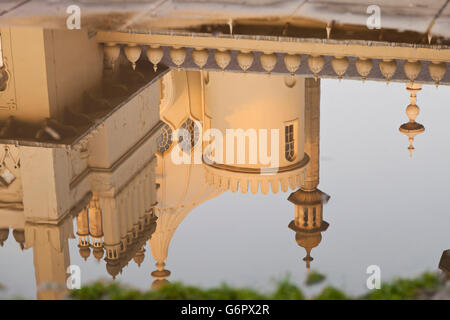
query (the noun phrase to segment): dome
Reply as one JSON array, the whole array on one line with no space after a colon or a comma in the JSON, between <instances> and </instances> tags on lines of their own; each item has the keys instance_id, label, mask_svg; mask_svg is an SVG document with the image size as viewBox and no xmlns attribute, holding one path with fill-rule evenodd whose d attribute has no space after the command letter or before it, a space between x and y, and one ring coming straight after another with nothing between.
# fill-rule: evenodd
<instances>
[{"instance_id":1,"label":"dome","mask_svg":"<svg viewBox=\"0 0 450 320\"><path fill-rule=\"evenodd\" d=\"M379 63L379 67L381 72L388 82L389 81L390 81L394 74L395 74L397 66L397 64L395 60L383 60Z\"/></svg>"},{"instance_id":2,"label":"dome","mask_svg":"<svg viewBox=\"0 0 450 320\"><path fill-rule=\"evenodd\" d=\"M131 62L133 70L136 68L136 63L140 57L141 53L141 47L137 45L133 44L130 44L126 46L125 45L124 50L125 54L128 60Z\"/></svg>"},{"instance_id":3,"label":"dome","mask_svg":"<svg viewBox=\"0 0 450 320\"><path fill-rule=\"evenodd\" d=\"M101 247L94 247L93 250L93 256L99 261L101 260L104 254L104 249Z\"/></svg>"},{"instance_id":4,"label":"dome","mask_svg":"<svg viewBox=\"0 0 450 320\"><path fill-rule=\"evenodd\" d=\"M194 49L192 52L192 57L195 64L201 69L206 65L209 55L209 54L208 50L204 49Z\"/></svg>"},{"instance_id":5,"label":"dome","mask_svg":"<svg viewBox=\"0 0 450 320\"><path fill-rule=\"evenodd\" d=\"M441 63L435 62L431 62L428 66L430 76L435 82L437 86L444 77L446 72L446 63L442 62Z\"/></svg>"},{"instance_id":6,"label":"dome","mask_svg":"<svg viewBox=\"0 0 450 320\"><path fill-rule=\"evenodd\" d=\"M79 253L82 258L86 261L87 259L90 255L90 248L86 246L79 246Z\"/></svg>"},{"instance_id":7,"label":"dome","mask_svg":"<svg viewBox=\"0 0 450 320\"><path fill-rule=\"evenodd\" d=\"M175 65L179 67L184 63L186 56L186 49L181 47L180 48L174 47L173 46L170 50L170 57Z\"/></svg>"},{"instance_id":8,"label":"dome","mask_svg":"<svg viewBox=\"0 0 450 320\"><path fill-rule=\"evenodd\" d=\"M161 47L157 45L152 45L147 49L146 53L148 60L153 64L155 73L157 70L157 66L160 62L163 56L163 51Z\"/></svg>"},{"instance_id":9,"label":"dome","mask_svg":"<svg viewBox=\"0 0 450 320\"><path fill-rule=\"evenodd\" d=\"M275 54L271 53L265 53L261 55L260 58L261 65L266 72L270 73L274 68L276 64L277 60L277 58Z\"/></svg>"},{"instance_id":10,"label":"dome","mask_svg":"<svg viewBox=\"0 0 450 320\"><path fill-rule=\"evenodd\" d=\"M140 267L140 266L143 262L145 258L145 250L144 248L140 248L136 253L133 259L134 259L135 263Z\"/></svg>"},{"instance_id":11,"label":"dome","mask_svg":"<svg viewBox=\"0 0 450 320\"><path fill-rule=\"evenodd\" d=\"M237 56L237 60L239 65L241 69L245 72L251 67L253 63L254 57L252 52L239 52Z\"/></svg>"},{"instance_id":12,"label":"dome","mask_svg":"<svg viewBox=\"0 0 450 320\"><path fill-rule=\"evenodd\" d=\"M219 67L223 70L228 66L231 60L231 55L229 51L227 50L220 50L220 49L215 51L214 56L216 62Z\"/></svg>"},{"instance_id":13,"label":"dome","mask_svg":"<svg viewBox=\"0 0 450 320\"><path fill-rule=\"evenodd\" d=\"M331 62L332 68L338 76L340 80L342 77L346 72L348 68L349 64L349 59L346 57L333 57L332 61Z\"/></svg>"},{"instance_id":14,"label":"dome","mask_svg":"<svg viewBox=\"0 0 450 320\"><path fill-rule=\"evenodd\" d=\"M286 68L291 74L292 75L297 71L301 64L301 56L297 54L286 54L284 57L284 61Z\"/></svg>"},{"instance_id":15,"label":"dome","mask_svg":"<svg viewBox=\"0 0 450 320\"><path fill-rule=\"evenodd\" d=\"M105 59L114 69L115 61L119 58L120 54L120 46L114 43L106 43L104 46L104 51Z\"/></svg>"},{"instance_id":16,"label":"dome","mask_svg":"<svg viewBox=\"0 0 450 320\"><path fill-rule=\"evenodd\" d=\"M0 245L3 246L5 241L8 239L9 233L9 227L8 229L4 228L5 229L0 229Z\"/></svg>"},{"instance_id":17,"label":"dome","mask_svg":"<svg viewBox=\"0 0 450 320\"><path fill-rule=\"evenodd\" d=\"M418 61L406 61L404 64L404 71L408 79L413 82L418 76L421 70L421 63Z\"/></svg>"},{"instance_id":18,"label":"dome","mask_svg":"<svg viewBox=\"0 0 450 320\"><path fill-rule=\"evenodd\" d=\"M319 73L321 72L324 66L325 62L325 60L323 56L317 55L319 56L309 56L308 59L308 65L310 70L314 75L316 79Z\"/></svg>"},{"instance_id":19,"label":"dome","mask_svg":"<svg viewBox=\"0 0 450 320\"><path fill-rule=\"evenodd\" d=\"M320 232L310 233L305 233L297 232L295 236L296 241L298 245L306 249L311 249L318 246L322 240L322 236Z\"/></svg>"},{"instance_id":20,"label":"dome","mask_svg":"<svg viewBox=\"0 0 450 320\"><path fill-rule=\"evenodd\" d=\"M121 270L121 268L118 260L109 260L108 262L107 260L106 268L107 272L113 277L114 280Z\"/></svg>"},{"instance_id":21,"label":"dome","mask_svg":"<svg viewBox=\"0 0 450 320\"><path fill-rule=\"evenodd\" d=\"M363 80L365 80L370 73L373 67L373 61L370 59L362 58L358 58L355 63L358 74L362 77Z\"/></svg>"},{"instance_id":22,"label":"dome","mask_svg":"<svg viewBox=\"0 0 450 320\"><path fill-rule=\"evenodd\" d=\"M18 242L22 250L24 249L25 241L25 234L24 230L14 229L13 232L13 236L16 241L17 242Z\"/></svg>"}]
</instances>

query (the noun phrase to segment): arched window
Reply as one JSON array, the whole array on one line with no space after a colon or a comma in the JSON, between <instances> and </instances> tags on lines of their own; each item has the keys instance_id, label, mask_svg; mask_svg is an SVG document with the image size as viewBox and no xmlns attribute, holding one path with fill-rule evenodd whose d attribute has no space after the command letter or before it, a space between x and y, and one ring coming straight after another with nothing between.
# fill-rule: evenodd
<instances>
[{"instance_id":1,"label":"arched window","mask_svg":"<svg viewBox=\"0 0 450 320\"><path fill-rule=\"evenodd\" d=\"M181 128L186 130L185 131L183 135L179 137L179 141L178 141L181 145L181 149L186 152L190 152L192 148L196 145L199 139L199 129L195 122L189 118L182 124Z\"/></svg>"},{"instance_id":2,"label":"arched window","mask_svg":"<svg viewBox=\"0 0 450 320\"><path fill-rule=\"evenodd\" d=\"M286 160L291 161L291 162L295 160L296 155L295 154L295 149L294 128L294 124L289 124L285 126L285 156Z\"/></svg>"},{"instance_id":3,"label":"arched window","mask_svg":"<svg viewBox=\"0 0 450 320\"><path fill-rule=\"evenodd\" d=\"M172 143L172 129L166 124L165 123L161 130L160 136L158 137L157 142L158 150L162 153L163 153L169 149Z\"/></svg>"}]
</instances>

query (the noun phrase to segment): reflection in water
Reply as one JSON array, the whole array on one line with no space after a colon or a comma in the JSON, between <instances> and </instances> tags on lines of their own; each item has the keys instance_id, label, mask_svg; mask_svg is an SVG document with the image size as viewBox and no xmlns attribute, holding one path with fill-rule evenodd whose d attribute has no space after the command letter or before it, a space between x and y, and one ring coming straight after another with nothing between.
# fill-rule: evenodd
<instances>
[{"instance_id":1,"label":"reflection in water","mask_svg":"<svg viewBox=\"0 0 450 320\"><path fill-rule=\"evenodd\" d=\"M450 280L450 248L449 250L445 250L442 254L439 264L439 269L441 269L444 273L447 280Z\"/></svg>"},{"instance_id":2,"label":"reflection in water","mask_svg":"<svg viewBox=\"0 0 450 320\"><path fill-rule=\"evenodd\" d=\"M1 135L2 139L0 177L0 245L7 241L11 231L21 250L32 249L38 299L59 299L66 293L67 269L70 264L68 239L75 238L72 219L76 219L79 254L86 261L92 256L100 262L104 258L106 271L114 280L132 260L140 267L145 258L147 241L156 264L151 276L155 279L151 287L156 288L167 282L171 273L166 267L170 244L176 230L192 210L227 191L255 194L293 190L288 199L295 207L294 219L288 225L295 232L295 241L306 250L305 262L308 271L313 260L311 250L319 245L329 225L324 219L323 207L331 197L319 189L320 109L320 80L292 75L273 75L208 71L169 70L163 67L153 71L153 66L140 60L133 60L133 76L129 76L129 62L120 56L120 48L106 46L106 69L86 70L85 66L79 70L69 70L81 77L94 73L101 90L98 96L87 95L78 103L89 105L89 119L82 118L84 108L65 107L65 102L70 101L74 90L59 78L53 85L61 85L58 108L47 102L37 102L37 110L24 112L6 120ZM408 83L407 89L410 93L410 103L406 111L410 121L400 126L400 131L408 136L412 155L414 137L425 129L415 121L419 111L415 96L421 88L420 84ZM79 45L93 61L92 65L104 65L97 47L84 42L80 36ZM33 136L21 131L15 136L17 121L26 121L33 130ZM228 140L227 129L243 129L246 135ZM226 143L220 144L205 132L216 128ZM444 254L439 267L448 272L448 253ZM186 132L174 140L171 135L180 127ZM265 140L269 135L266 130L278 130L269 143ZM277 172L270 169L278 153ZM56 54L59 58L70 53L61 49ZM80 82L79 94L87 90ZM238 151L241 145L244 149L242 160ZM49 113L60 119L47 120ZM118 96L113 99L104 99L113 93ZM16 73L17 84L24 80ZM108 54L118 56L110 62ZM40 61L40 67L46 67L46 61ZM43 92L50 94L51 90L47 88ZM230 140L234 147L228 148Z\"/></svg>"},{"instance_id":3,"label":"reflection in water","mask_svg":"<svg viewBox=\"0 0 450 320\"><path fill-rule=\"evenodd\" d=\"M419 113L419 108L416 103L417 99L417 94L421 89L422 85L413 83L408 83L406 88L410 94L410 103L406 109L406 113L409 119L409 122L405 123L400 126L399 131L405 134L409 139L409 145L408 149L411 157L414 149L413 145L414 137L419 134L425 131L424 125L418 123L415 121Z\"/></svg>"}]
</instances>

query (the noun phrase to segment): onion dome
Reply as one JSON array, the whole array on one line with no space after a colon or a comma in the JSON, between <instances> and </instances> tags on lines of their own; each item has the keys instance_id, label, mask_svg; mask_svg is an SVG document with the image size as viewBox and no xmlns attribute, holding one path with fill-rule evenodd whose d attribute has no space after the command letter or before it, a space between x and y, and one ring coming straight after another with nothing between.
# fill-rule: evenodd
<instances>
[{"instance_id":1,"label":"onion dome","mask_svg":"<svg viewBox=\"0 0 450 320\"><path fill-rule=\"evenodd\" d=\"M3 248L4 242L8 239L9 233L9 228L2 228L4 229L0 229L0 244Z\"/></svg>"},{"instance_id":2,"label":"onion dome","mask_svg":"<svg viewBox=\"0 0 450 320\"><path fill-rule=\"evenodd\" d=\"M389 59L385 59L387 60L383 60L379 63L379 67L381 72L386 79L386 82L389 83L389 82L394 75L396 71L397 67L397 64L395 60Z\"/></svg>"},{"instance_id":3,"label":"onion dome","mask_svg":"<svg viewBox=\"0 0 450 320\"><path fill-rule=\"evenodd\" d=\"M274 68L277 62L277 58L275 54L273 53L265 53L261 55L260 58L261 65L266 72L270 74L271 72Z\"/></svg>"},{"instance_id":4,"label":"onion dome","mask_svg":"<svg viewBox=\"0 0 450 320\"><path fill-rule=\"evenodd\" d=\"M82 258L86 261L87 261L87 260L90 255L90 253L91 251L89 246L84 246L80 245L78 246L79 248L79 253Z\"/></svg>"},{"instance_id":5,"label":"onion dome","mask_svg":"<svg viewBox=\"0 0 450 320\"><path fill-rule=\"evenodd\" d=\"M435 81L436 85L437 86L438 86L440 81L444 78L446 71L446 63L442 62L441 63L437 62L431 62L428 66L430 77Z\"/></svg>"},{"instance_id":6,"label":"onion dome","mask_svg":"<svg viewBox=\"0 0 450 320\"><path fill-rule=\"evenodd\" d=\"M163 49L158 45L150 45L148 49L146 50L146 54L148 59L153 65L154 70L156 73L157 69L157 66L161 61L163 57Z\"/></svg>"},{"instance_id":7,"label":"onion dome","mask_svg":"<svg viewBox=\"0 0 450 320\"><path fill-rule=\"evenodd\" d=\"M241 51L237 56L237 60L239 65L241 69L245 72L252 66L254 58L253 53L248 51Z\"/></svg>"},{"instance_id":8,"label":"onion dome","mask_svg":"<svg viewBox=\"0 0 450 320\"><path fill-rule=\"evenodd\" d=\"M179 69L184 62L186 57L186 49L182 47L172 47L170 50L170 57L172 61L178 68Z\"/></svg>"},{"instance_id":9,"label":"onion dome","mask_svg":"<svg viewBox=\"0 0 450 320\"><path fill-rule=\"evenodd\" d=\"M133 259L134 259L135 263L140 267L140 266L143 262L145 258L145 248L143 247L137 251Z\"/></svg>"},{"instance_id":10,"label":"onion dome","mask_svg":"<svg viewBox=\"0 0 450 320\"><path fill-rule=\"evenodd\" d=\"M102 258L104 254L104 250L103 247L94 247L93 250L93 255L96 259L96 260L100 261Z\"/></svg>"},{"instance_id":11,"label":"onion dome","mask_svg":"<svg viewBox=\"0 0 450 320\"><path fill-rule=\"evenodd\" d=\"M119 260L109 260L108 258L106 265L106 269L108 273L112 276L113 280L115 279L117 275L121 272L121 268L120 265Z\"/></svg>"},{"instance_id":12,"label":"onion dome","mask_svg":"<svg viewBox=\"0 0 450 320\"><path fill-rule=\"evenodd\" d=\"M192 52L192 57L195 64L201 69L206 65L209 55L209 53L207 49L194 49Z\"/></svg>"},{"instance_id":13,"label":"onion dome","mask_svg":"<svg viewBox=\"0 0 450 320\"><path fill-rule=\"evenodd\" d=\"M298 54L286 54L284 57L284 61L286 68L291 74L292 75L297 71L301 64L301 56Z\"/></svg>"},{"instance_id":14,"label":"onion dome","mask_svg":"<svg viewBox=\"0 0 450 320\"><path fill-rule=\"evenodd\" d=\"M16 241L17 242L19 243L21 250L23 250L25 245L25 234L24 230L14 229L13 232L13 236Z\"/></svg>"},{"instance_id":15,"label":"onion dome","mask_svg":"<svg viewBox=\"0 0 450 320\"><path fill-rule=\"evenodd\" d=\"M415 80L418 76L421 70L421 63L418 61L414 61L410 60L412 61L406 61L404 64L404 70L405 74L410 81L412 82L416 81Z\"/></svg>"},{"instance_id":16,"label":"onion dome","mask_svg":"<svg viewBox=\"0 0 450 320\"><path fill-rule=\"evenodd\" d=\"M104 56L107 63L109 65L114 69L115 65L116 62L120 55L120 46L115 43L105 43L103 48L104 52Z\"/></svg>"},{"instance_id":17,"label":"onion dome","mask_svg":"<svg viewBox=\"0 0 450 320\"><path fill-rule=\"evenodd\" d=\"M215 51L214 56L216 62L219 67L224 71L225 69L229 64L231 60L231 55L229 51L227 50L225 50L219 49Z\"/></svg>"},{"instance_id":18,"label":"onion dome","mask_svg":"<svg viewBox=\"0 0 450 320\"><path fill-rule=\"evenodd\" d=\"M333 69L338 76L339 80L341 80L343 76L346 72L349 66L349 59L346 57L339 57L337 56L332 58L331 64Z\"/></svg>"},{"instance_id":19,"label":"onion dome","mask_svg":"<svg viewBox=\"0 0 450 320\"><path fill-rule=\"evenodd\" d=\"M131 62L133 70L135 70L136 66L136 62L137 62L141 55L141 47L136 45L137 44L130 44L126 46L125 45L124 50L125 54L128 60Z\"/></svg>"},{"instance_id":20,"label":"onion dome","mask_svg":"<svg viewBox=\"0 0 450 320\"><path fill-rule=\"evenodd\" d=\"M324 66L325 62L324 56L316 55L314 56L309 56L308 59L308 65L310 70L314 75L314 77L317 81L318 75L322 70Z\"/></svg>"},{"instance_id":21,"label":"onion dome","mask_svg":"<svg viewBox=\"0 0 450 320\"><path fill-rule=\"evenodd\" d=\"M373 62L371 59L363 58L358 58L355 63L358 74L362 77L362 80L365 81L367 77L370 73L373 67Z\"/></svg>"}]
</instances>

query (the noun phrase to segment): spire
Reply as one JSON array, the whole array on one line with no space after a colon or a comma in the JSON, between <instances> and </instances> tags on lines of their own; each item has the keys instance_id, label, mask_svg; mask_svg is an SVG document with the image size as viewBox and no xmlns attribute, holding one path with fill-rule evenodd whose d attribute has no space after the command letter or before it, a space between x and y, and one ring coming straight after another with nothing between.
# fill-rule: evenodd
<instances>
[{"instance_id":1,"label":"spire","mask_svg":"<svg viewBox=\"0 0 450 320\"><path fill-rule=\"evenodd\" d=\"M300 189L290 195L288 199L291 202L295 205L295 219L290 222L289 228L295 232L295 239L298 245L304 248L306 252L306 256L302 259L306 264L306 269L310 271L310 265L313 260L311 254L311 250L319 245L322 240L322 232L326 231L329 225L326 221L323 220L323 204L328 202L330 196L317 189L310 191Z\"/></svg>"},{"instance_id":2,"label":"spire","mask_svg":"<svg viewBox=\"0 0 450 320\"><path fill-rule=\"evenodd\" d=\"M425 131L424 125L418 123L415 121L421 109L417 105L417 94L421 89L421 85L415 83L409 82L406 88L410 93L410 103L406 109L406 114L410 121L405 123L400 126L399 131L407 136L409 141L408 149L411 158L415 148L414 148L413 144L415 136Z\"/></svg>"},{"instance_id":3,"label":"spire","mask_svg":"<svg viewBox=\"0 0 450 320\"><path fill-rule=\"evenodd\" d=\"M169 283L169 282L166 278L170 276L171 272L170 271L165 269L165 263L163 262L158 261L155 265L156 265L157 269L151 273L151 276L155 279L152 284L152 289L158 289L165 284Z\"/></svg>"},{"instance_id":4,"label":"spire","mask_svg":"<svg viewBox=\"0 0 450 320\"><path fill-rule=\"evenodd\" d=\"M306 268L309 273L310 270L310 262L314 261L313 260L313 257L311 257L310 252L311 252L311 248L307 248L306 251L307 254L306 255L303 259L306 263Z\"/></svg>"},{"instance_id":5,"label":"spire","mask_svg":"<svg viewBox=\"0 0 450 320\"><path fill-rule=\"evenodd\" d=\"M143 245L136 253L134 257L134 260L136 264L137 264L139 268L140 266L143 262L145 258L145 249Z\"/></svg>"}]
</instances>

